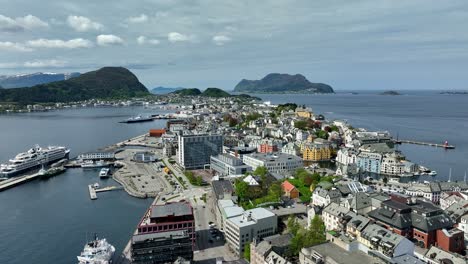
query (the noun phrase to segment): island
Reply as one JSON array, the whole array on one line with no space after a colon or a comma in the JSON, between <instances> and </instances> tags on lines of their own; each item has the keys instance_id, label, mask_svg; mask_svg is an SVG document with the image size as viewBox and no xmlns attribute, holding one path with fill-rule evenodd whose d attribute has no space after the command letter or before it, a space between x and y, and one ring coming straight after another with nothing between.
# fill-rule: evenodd
<instances>
[{"instance_id":1,"label":"island","mask_svg":"<svg viewBox=\"0 0 468 264\"><path fill-rule=\"evenodd\" d=\"M167 94L180 90L185 89L186 88L180 87L172 88L168 87L164 87L161 86L157 87L156 87L150 90L151 93L154 94L158 95Z\"/></svg>"},{"instance_id":2,"label":"island","mask_svg":"<svg viewBox=\"0 0 468 264\"><path fill-rule=\"evenodd\" d=\"M389 91L385 91L379 94L382 95L388 95L393 96L402 95L402 94L396 91L390 90Z\"/></svg>"},{"instance_id":3,"label":"island","mask_svg":"<svg viewBox=\"0 0 468 264\"><path fill-rule=\"evenodd\" d=\"M260 80L248 80L244 79L239 82L234 88L234 92L255 93L303 93L307 94L320 93L334 93L333 89L330 85L322 83L313 83L307 80L303 75L299 74L292 75L288 74L270 73Z\"/></svg>"},{"instance_id":4,"label":"island","mask_svg":"<svg viewBox=\"0 0 468 264\"><path fill-rule=\"evenodd\" d=\"M149 95L147 88L142 84L134 74L127 69L122 67L105 67L98 70L85 73L77 77L66 80L37 85L31 87L4 89L0 89L0 102L13 102L22 104L52 102L66 102L79 101L91 99L122 99L141 96L145 96Z\"/></svg>"},{"instance_id":5,"label":"island","mask_svg":"<svg viewBox=\"0 0 468 264\"><path fill-rule=\"evenodd\" d=\"M218 88L211 87L206 89L202 92L197 88L190 88L179 90L171 93L169 94L177 95L182 97L193 96L207 97L216 98L237 98L245 100L252 100L261 101L262 99L258 97L253 96L246 94L231 94L224 90L219 88Z\"/></svg>"},{"instance_id":6,"label":"island","mask_svg":"<svg viewBox=\"0 0 468 264\"><path fill-rule=\"evenodd\" d=\"M455 95L468 95L468 91L443 91L445 92L440 92L440 94Z\"/></svg>"}]
</instances>

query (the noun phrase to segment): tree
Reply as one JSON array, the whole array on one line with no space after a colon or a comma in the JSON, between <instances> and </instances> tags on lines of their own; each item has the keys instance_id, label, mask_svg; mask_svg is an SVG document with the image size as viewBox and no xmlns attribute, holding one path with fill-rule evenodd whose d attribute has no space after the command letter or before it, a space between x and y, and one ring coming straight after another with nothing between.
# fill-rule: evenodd
<instances>
[{"instance_id":1,"label":"tree","mask_svg":"<svg viewBox=\"0 0 468 264\"><path fill-rule=\"evenodd\" d=\"M242 180L238 180L237 182L236 180L235 187L236 193L241 200L245 199L247 196L249 191L249 187L248 183L247 183Z\"/></svg>"},{"instance_id":2,"label":"tree","mask_svg":"<svg viewBox=\"0 0 468 264\"><path fill-rule=\"evenodd\" d=\"M301 228L300 224L296 221L298 220L293 216L291 216L288 218L287 227L290 233L294 236L296 236Z\"/></svg>"},{"instance_id":3,"label":"tree","mask_svg":"<svg viewBox=\"0 0 468 264\"><path fill-rule=\"evenodd\" d=\"M269 194L274 197L278 199L281 197L282 191L281 185L278 183L274 183L270 186L269 190Z\"/></svg>"},{"instance_id":4,"label":"tree","mask_svg":"<svg viewBox=\"0 0 468 264\"><path fill-rule=\"evenodd\" d=\"M300 121L295 121L294 123L294 127L301 130L305 130L307 127L307 121L299 120Z\"/></svg>"},{"instance_id":5,"label":"tree","mask_svg":"<svg viewBox=\"0 0 468 264\"><path fill-rule=\"evenodd\" d=\"M244 254L243 252L244 259L245 259L250 262L250 256L251 252L250 243L249 243L245 245L244 248Z\"/></svg>"},{"instance_id":6,"label":"tree","mask_svg":"<svg viewBox=\"0 0 468 264\"><path fill-rule=\"evenodd\" d=\"M317 215L315 215L313 219L311 221L309 229L307 231L306 247L308 247L325 242L326 240L325 230L325 226L321 218Z\"/></svg>"}]
</instances>

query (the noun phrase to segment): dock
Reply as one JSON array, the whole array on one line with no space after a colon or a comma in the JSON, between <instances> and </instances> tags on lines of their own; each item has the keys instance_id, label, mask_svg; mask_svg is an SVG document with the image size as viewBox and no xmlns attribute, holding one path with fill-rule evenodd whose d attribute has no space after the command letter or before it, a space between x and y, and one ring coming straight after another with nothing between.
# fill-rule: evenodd
<instances>
[{"instance_id":1,"label":"dock","mask_svg":"<svg viewBox=\"0 0 468 264\"><path fill-rule=\"evenodd\" d=\"M409 140L395 140L394 143L397 144L411 144L428 146L437 147L448 149L455 149L455 147L454 145L450 145L446 142L443 144L432 143L426 142L417 141Z\"/></svg>"},{"instance_id":2,"label":"dock","mask_svg":"<svg viewBox=\"0 0 468 264\"><path fill-rule=\"evenodd\" d=\"M102 192L106 192L115 190L119 190L123 189L123 187L117 186L111 186L100 188L94 188L92 184L87 186L89 187L88 188L91 201L92 200L96 200L97 198L97 193Z\"/></svg>"},{"instance_id":3,"label":"dock","mask_svg":"<svg viewBox=\"0 0 468 264\"><path fill-rule=\"evenodd\" d=\"M24 183L37 179L40 175L39 173L35 173L35 174L11 178L0 182L0 192Z\"/></svg>"},{"instance_id":4,"label":"dock","mask_svg":"<svg viewBox=\"0 0 468 264\"><path fill-rule=\"evenodd\" d=\"M88 185L89 193L91 201L92 200L96 200L97 198L97 196L96 191L92 185Z\"/></svg>"}]
</instances>

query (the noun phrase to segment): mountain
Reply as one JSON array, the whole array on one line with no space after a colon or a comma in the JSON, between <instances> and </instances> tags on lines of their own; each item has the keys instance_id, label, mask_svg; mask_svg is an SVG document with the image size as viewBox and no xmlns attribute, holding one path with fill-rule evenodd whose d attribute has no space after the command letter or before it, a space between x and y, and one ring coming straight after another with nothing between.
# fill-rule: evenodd
<instances>
[{"instance_id":1,"label":"mountain","mask_svg":"<svg viewBox=\"0 0 468 264\"><path fill-rule=\"evenodd\" d=\"M149 91L153 94L157 94L158 95L171 93L176 91L184 89L183 87L171 88L167 87L163 87L159 86L159 87L154 88Z\"/></svg>"},{"instance_id":2,"label":"mountain","mask_svg":"<svg viewBox=\"0 0 468 264\"><path fill-rule=\"evenodd\" d=\"M0 102L34 103L55 102L63 102L78 101L90 99L123 99L132 97L149 95L149 93L145 86L138 81L137 77L126 68L118 67L105 67L98 70L85 73L77 77L66 80L49 83L26 88L4 89L0 89Z\"/></svg>"},{"instance_id":3,"label":"mountain","mask_svg":"<svg viewBox=\"0 0 468 264\"><path fill-rule=\"evenodd\" d=\"M207 88L207 89L203 91L202 96L211 97L229 97L232 95L227 92L221 89L217 88Z\"/></svg>"},{"instance_id":4,"label":"mountain","mask_svg":"<svg viewBox=\"0 0 468 264\"><path fill-rule=\"evenodd\" d=\"M382 95L389 95L393 96L400 95L402 94L396 91L391 90L389 91L385 91L379 94Z\"/></svg>"},{"instance_id":5,"label":"mountain","mask_svg":"<svg viewBox=\"0 0 468 264\"><path fill-rule=\"evenodd\" d=\"M67 80L71 78L76 77L81 74L77 72L65 73L48 73L38 72L31 74L9 75L4 75L0 76L0 86L4 88L10 88L29 87L40 84L50 83L51 82Z\"/></svg>"},{"instance_id":6,"label":"mountain","mask_svg":"<svg viewBox=\"0 0 468 264\"><path fill-rule=\"evenodd\" d=\"M171 93L174 94L175 94L183 96L196 96L201 94L201 91L197 88L184 88L186 89L178 90Z\"/></svg>"},{"instance_id":7,"label":"mountain","mask_svg":"<svg viewBox=\"0 0 468 264\"><path fill-rule=\"evenodd\" d=\"M249 80L243 79L235 86L234 91L237 92L260 93L335 93L332 87L326 84L320 83L312 83L307 80L304 76L300 74L292 75L286 74L272 73L267 75L261 80Z\"/></svg>"}]
</instances>

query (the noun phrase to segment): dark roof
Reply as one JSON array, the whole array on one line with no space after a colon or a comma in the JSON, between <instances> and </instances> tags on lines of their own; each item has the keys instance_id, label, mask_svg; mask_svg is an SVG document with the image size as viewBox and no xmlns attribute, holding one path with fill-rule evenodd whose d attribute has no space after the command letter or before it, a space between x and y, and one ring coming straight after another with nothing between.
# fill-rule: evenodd
<instances>
[{"instance_id":1,"label":"dark roof","mask_svg":"<svg viewBox=\"0 0 468 264\"><path fill-rule=\"evenodd\" d=\"M219 180L217 181L212 181L212 184L213 190L215 194L218 199L226 193L231 193L231 195L234 191L234 189L232 183L228 180Z\"/></svg>"},{"instance_id":2,"label":"dark roof","mask_svg":"<svg viewBox=\"0 0 468 264\"><path fill-rule=\"evenodd\" d=\"M151 218L157 218L171 216L177 216L192 215L193 213L191 205L187 202L176 202L174 203L168 203L164 205L156 205L151 207Z\"/></svg>"}]
</instances>

